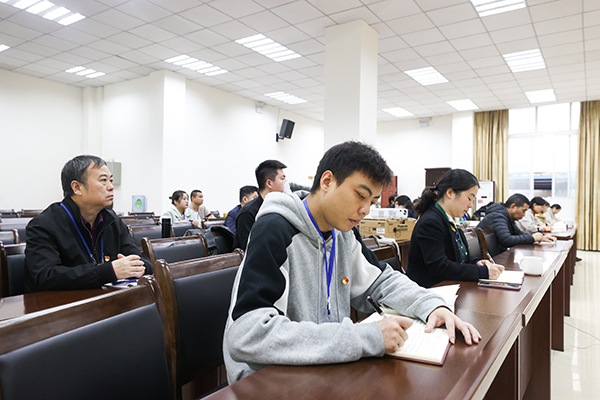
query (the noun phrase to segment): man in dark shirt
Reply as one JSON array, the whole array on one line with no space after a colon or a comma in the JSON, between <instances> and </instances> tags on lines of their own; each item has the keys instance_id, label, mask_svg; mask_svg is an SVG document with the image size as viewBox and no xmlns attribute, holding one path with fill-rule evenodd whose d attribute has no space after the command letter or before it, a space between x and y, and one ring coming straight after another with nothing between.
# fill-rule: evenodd
<instances>
[{"instance_id":1,"label":"man in dark shirt","mask_svg":"<svg viewBox=\"0 0 600 400\"><path fill-rule=\"evenodd\" d=\"M24 279L26 292L99 288L104 284L125 278L138 278L147 273L152 274L152 266L149 259L141 255L122 220L111 210L114 194L112 176L104 160L96 156L82 155L67 162L63 168L61 176L64 197L62 201L51 205L27 225L28 237L26 251Z\"/></svg>"},{"instance_id":2,"label":"man in dark shirt","mask_svg":"<svg viewBox=\"0 0 600 400\"><path fill-rule=\"evenodd\" d=\"M236 233L236 223L238 214L241 208L251 201L258 197L258 188L255 186L247 185L240 188L239 196L240 200L240 204L239 204L227 213L227 218L226 216L225 223L226 227L230 229L231 232Z\"/></svg>"},{"instance_id":3,"label":"man in dark shirt","mask_svg":"<svg viewBox=\"0 0 600 400\"><path fill-rule=\"evenodd\" d=\"M246 250L249 235L255 220L255 218L263 202L266 195L271 192L283 192L286 181L286 177L283 171L286 165L276 160L267 160L258 165L255 171L259 192L259 196L242 208L238 214L236 224L236 230L233 245L234 248L239 248Z\"/></svg>"}]
</instances>

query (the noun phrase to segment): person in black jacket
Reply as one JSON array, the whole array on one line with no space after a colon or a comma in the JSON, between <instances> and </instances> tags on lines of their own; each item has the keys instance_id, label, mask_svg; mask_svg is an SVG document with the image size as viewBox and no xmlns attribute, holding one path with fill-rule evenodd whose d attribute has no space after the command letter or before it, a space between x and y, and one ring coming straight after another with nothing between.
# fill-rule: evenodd
<instances>
[{"instance_id":1,"label":"person in black jacket","mask_svg":"<svg viewBox=\"0 0 600 400\"><path fill-rule=\"evenodd\" d=\"M421 286L430 287L445 280L476 281L481 278L488 279L497 279L505 267L470 256L466 239L460 228L455 225L454 219L462 217L471 208L478 191L479 185L477 178L467 170L455 169L446 173L434 189L425 189L417 206L417 212L422 215L417 222L413 231L409 251L409 259L407 275Z\"/></svg>"},{"instance_id":2,"label":"person in black jacket","mask_svg":"<svg viewBox=\"0 0 600 400\"><path fill-rule=\"evenodd\" d=\"M279 192L283 192L286 181L286 177L283 170L287 166L278 160L267 160L258 165L255 171L259 192L259 196L245 205L238 214L236 221L236 230L234 238L233 247L246 250L247 245L250 232L254 224L256 216L267 194L274 191Z\"/></svg>"},{"instance_id":3,"label":"person in black jacket","mask_svg":"<svg viewBox=\"0 0 600 400\"><path fill-rule=\"evenodd\" d=\"M67 162L63 168L61 175L64 198L61 202L52 204L28 224L27 229L28 238L26 249L24 279L26 292L99 288L104 284L121 279L136 278L152 273L152 266L149 259L141 255L122 220L112 211L113 191L112 176L104 160L95 156L81 155Z\"/></svg>"},{"instance_id":4,"label":"person in black jacket","mask_svg":"<svg viewBox=\"0 0 600 400\"><path fill-rule=\"evenodd\" d=\"M520 231L515 222L522 218L529 207L529 201L527 197L518 193L510 196L503 205L501 202L493 204L487 208L485 217L476 228L484 229L491 226L494 230L497 239L498 251L502 252L513 246L520 244L531 244L535 242L546 241L557 241L552 235L545 235L540 232L533 233ZM492 253L492 257L496 255Z\"/></svg>"}]
</instances>

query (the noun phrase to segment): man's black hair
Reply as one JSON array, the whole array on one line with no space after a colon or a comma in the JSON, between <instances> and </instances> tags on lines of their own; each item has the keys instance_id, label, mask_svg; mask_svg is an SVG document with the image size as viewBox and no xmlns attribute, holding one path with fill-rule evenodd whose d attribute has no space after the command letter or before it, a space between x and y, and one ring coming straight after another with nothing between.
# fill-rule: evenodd
<instances>
[{"instance_id":1,"label":"man's black hair","mask_svg":"<svg viewBox=\"0 0 600 400\"><path fill-rule=\"evenodd\" d=\"M504 204L504 207L508 209L509 208L514 204L518 207L522 207L525 203L529 205L529 201L527 197L525 195L518 193L512 195L508 198Z\"/></svg>"},{"instance_id":2,"label":"man's black hair","mask_svg":"<svg viewBox=\"0 0 600 400\"><path fill-rule=\"evenodd\" d=\"M404 207L408 210L413 210L413 203L409 197L405 195L401 195L396 198L395 203L396 204Z\"/></svg>"},{"instance_id":3,"label":"man's black hair","mask_svg":"<svg viewBox=\"0 0 600 400\"><path fill-rule=\"evenodd\" d=\"M287 168L287 166L281 162L276 160L265 160L256 168L255 173L259 189L260 192L265 189L267 180L271 180L274 181L277 176L279 169Z\"/></svg>"},{"instance_id":4,"label":"man's black hair","mask_svg":"<svg viewBox=\"0 0 600 400\"><path fill-rule=\"evenodd\" d=\"M553 204L551 207L551 208L559 210L563 209L562 208L560 204Z\"/></svg>"},{"instance_id":5,"label":"man's black hair","mask_svg":"<svg viewBox=\"0 0 600 400\"><path fill-rule=\"evenodd\" d=\"M398 196L398 195L399 194L395 193L393 194L388 197L388 201L390 204L395 202L395 201Z\"/></svg>"},{"instance_id":6,"label":"man's black hair","mask_svg":"<svg viewBox=\"0 0 600 400\"><path fill-rule=\"evenodd\" d=\"M87 187L87 177L88 173L87 170L90 165L94 168L100 168L107 164L105 161L99 157L91 155L80 155L68 161L64 166L61 173L61 180L64 197L75 195L71 187L71 182L75 180Z\"/></svg>"},{"instance_id":7,"label":"man's black hair","mask_svg":"<svg viewBox=\"0 0 600 400\"><path fill-rule=\"evenodd\" d=\"M332 147L325 153L319 164L316 172L311 190L311 194L315 193L319 190L321 177L325 171L332 171L338 186L342 184L346 178L356 172L361 172L373 181L385 186L391 185L393 173L381 155L372 147L364 143L353 141L348 141Z\"/></svg>"},{"instance_id":8,"label":"man's black hair","mask_svg":"<svg viewBox=\"0 0 600 400\"><path fill-rule=\"evenodd\" d=\"M202 191L195 189L197 190L192 190L190 194L190 199L195 198L198 193L202 193Z\"/></svg>"},{"instance_id":9,"label":"man's black hair","mask_svg":"<svg viewBox=\"0 0 600 400\"><path fill-rule=\"evenodd\" d=\"M246 185L246 186L241 187L239 191L239 198L240 204L243 198L243 197L247 196L255 192L258 192L258 188L255 186L250 185Z\"/></svg>"}]
</instances>

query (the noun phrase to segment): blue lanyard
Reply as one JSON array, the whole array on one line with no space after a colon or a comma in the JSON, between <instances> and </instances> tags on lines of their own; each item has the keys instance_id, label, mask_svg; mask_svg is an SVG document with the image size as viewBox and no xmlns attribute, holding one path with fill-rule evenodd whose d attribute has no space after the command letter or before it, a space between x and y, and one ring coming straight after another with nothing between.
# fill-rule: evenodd
<instances>
[{"instance_id":1,"label":"blue lanyard","mask_svg":"<svg viewBox=\"0 0 600 400\"><path fill-rule=\"evenodd\" d=\"M314 226L321 237L323 241L324 251L324 259L326 271L327 281L327 309L328 315L331 315L330 296L330 289L333 271L334 262L335 258L335 242L336 244L335 230L332 228L331 232L333 239L330 255L329 264L327 261L327 256L326 243L323 235L321 231L315 221L308 207L307 203L306 198L302 201L310 218Z\"/></svg>"},{"instance_id":2,"label":"blue lanyard","mask_svg":"<svg viewBox=\"0 0 600 400\"><path fill-rule=\"evenodd\" d=\"M85 240L84 240L83 236L72 215L66 206L61 201L61 206L63 207L70 217L83 243L93 263L97 264L97 263ZM103 238L101 235L101 250L102 260L104 260L103 243Z\"/></svg>"}]
</instances>

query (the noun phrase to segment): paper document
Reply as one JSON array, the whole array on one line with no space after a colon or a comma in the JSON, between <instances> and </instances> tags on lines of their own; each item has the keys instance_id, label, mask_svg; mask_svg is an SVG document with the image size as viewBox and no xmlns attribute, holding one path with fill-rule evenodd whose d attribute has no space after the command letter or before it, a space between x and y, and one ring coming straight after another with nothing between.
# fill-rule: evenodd
<instances>
[{"instance_id":1,"label":"paper document","mask_svg":"<svg viewBox=\"0 0 600 400\"><path fill-rule=\"evenodd\" d=\"M500 283L515 284L520 285L523 283L524 277L524 271L514 271L504 270L501 274L496 280L488 279L480 279L479 282Z\"/></svg>"}]
</instances>

